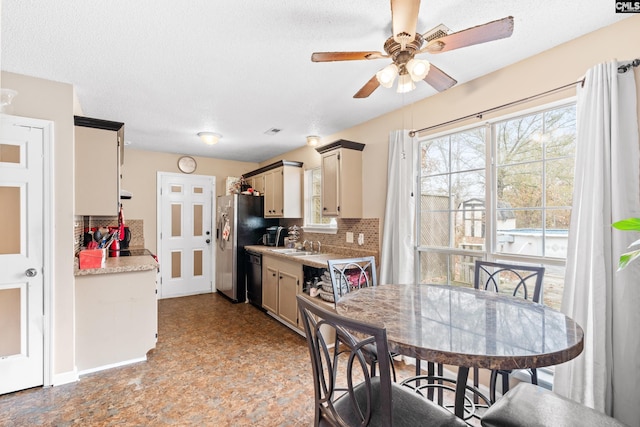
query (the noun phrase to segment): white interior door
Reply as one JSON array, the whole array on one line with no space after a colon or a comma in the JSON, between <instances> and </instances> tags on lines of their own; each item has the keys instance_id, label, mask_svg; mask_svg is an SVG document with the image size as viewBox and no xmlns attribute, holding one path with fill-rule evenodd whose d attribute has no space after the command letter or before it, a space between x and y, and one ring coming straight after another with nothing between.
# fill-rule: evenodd
<instances>
[{"instance_id":1,"label":"white interior door","mask_svg":"<svg viewBox=\"0 0 640 427\"><path fill-rule=\"evenodd\" d=\"M212 218L213 196L215 192L215 177L159 173L160 191L159 203L160 255L159 259L161 280L160 285L160 298L166 298L212 292L213 263L212 258Z\"/></svg>"},{"instance_id":2,"label":"white interior door","mask_svg":"<svg viewBox=\"0 0 640 427\"><path fill-rule=\"evenodd\" d=\"M43 263L43 150L44 128L31 127L28 120L9 116L0 115L0 222L3 232L0 236L0 394L42 385L44 381L44 321L43 298L44 294Z\"/></svg>"}]
</instances>

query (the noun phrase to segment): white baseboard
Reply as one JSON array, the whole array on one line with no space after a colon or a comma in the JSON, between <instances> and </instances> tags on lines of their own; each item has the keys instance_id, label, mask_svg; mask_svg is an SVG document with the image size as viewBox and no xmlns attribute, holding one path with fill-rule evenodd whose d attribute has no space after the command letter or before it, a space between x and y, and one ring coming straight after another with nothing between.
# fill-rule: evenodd
<instances>
[{"instance_id":1,"label":"white baseboard","mask_svg":"<svg viewBox=\"0 0 640 427\"><path fill-rule=\"evenodd\" d=\"M58 386L70 383L77 382L79 379L79 375L76 368L75 370L53 375L53 381L52 386Z\"/></svg>"},{"instance_id":2,"label":"white baseboard","mask_svg":"<svg viewBox=\"0 0 640 427\"><path fill-rule=\"evenodd\" d=\"M106 365L101 366L80 371L78 374L80 376L104 370L123 366L136 363L143 362L147 360L146 356L138 358L132 359L125 361L112 364Z\"/></svg>"}]
</instances>

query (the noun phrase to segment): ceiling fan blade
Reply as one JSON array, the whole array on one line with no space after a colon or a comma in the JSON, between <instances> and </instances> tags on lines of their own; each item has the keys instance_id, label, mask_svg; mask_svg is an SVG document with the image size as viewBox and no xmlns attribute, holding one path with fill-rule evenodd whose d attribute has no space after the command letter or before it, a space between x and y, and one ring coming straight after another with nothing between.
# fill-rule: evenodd
<instances>
[{"instance_id":1,"label":"ceiling fan blade","mask_svg":"<svg viewBox=\"0 0 640 427\"><path fill-rule=\"evenodd\" d=\"M432 64L430 64L430 68L428 73L423 80L430 85L436 89L437 91L441 92L455 85L458 82L440 69Z\"/></svg>"},{"instance_id":2,"label":"ceiling fan blade","mask_svg":"<svg viewBox=\"0 0 640 427\"><path fill-rule=\"evenodd\" d=\"M512 35L514 24L513 17L511 16L505 18L470 28L441 37L430 41L419 53L427 52L435 54L473 45L509 37Z\"/></svg>"},{"instance_id":3,"label":"ceiling fan blade","mask_svg":"<svg viewBox=\"0 0 640 427\"><path fill-rule=\"evenodd\" d=\"M420 0L391 0L392 28L394 40L402 45L404 50L405 44L414 40L415 36L420 4Z\"/></svg>"},{"instance_id":4,"label":"ceiling fan blade","mask_svg":"<svg viewBox=\"0 0 640 427\"><path fill-rule=\"evenodd\" d=\"M380 86L380 85L375 74L353 97L354 98L365 98L367 97Z\"/></svg>"},{"instance_id":5,"label":"ceiling fan blade","mask_svg":"<svg viewBox=\"0 0 640 427\"><path fill-rule=\"evenodd\" d=\"M314 52L311 57L312 62L322 62L341 61L358 60L379 59L388 57L387 55L383 55L381 52L375 51L364 51L360 52Z\"/></svg>"}]
</instances>

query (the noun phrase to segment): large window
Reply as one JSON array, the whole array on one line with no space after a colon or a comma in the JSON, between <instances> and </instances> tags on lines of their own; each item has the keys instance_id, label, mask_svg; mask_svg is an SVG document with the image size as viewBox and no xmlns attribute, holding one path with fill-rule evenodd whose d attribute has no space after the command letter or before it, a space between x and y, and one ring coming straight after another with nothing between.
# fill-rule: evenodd
<instances>
[{"instance_id":1,"label":"large window","mask_svg":"<svg viewBox=\"0 0 640 427\"><path fill-rule=\"evenodd\" d=\"M419 259L419 280L423 283L445 283L472 287L474 261L478 259L541 265L546 267L544 283L544 303L554 308L560 308L572 201L575 142L575 105L571 104L497 121L484 125L426 139L419 143L420 169L420 202L418 207Z\"/></svg>"}]
</instances>

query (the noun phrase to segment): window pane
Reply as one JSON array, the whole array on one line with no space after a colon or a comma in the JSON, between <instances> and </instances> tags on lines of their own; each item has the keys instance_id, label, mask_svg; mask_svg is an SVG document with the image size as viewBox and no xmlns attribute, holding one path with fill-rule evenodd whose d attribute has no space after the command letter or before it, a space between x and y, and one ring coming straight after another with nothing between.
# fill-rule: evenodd
<instances>
[{"instance_id":1,"label":"window pane","mask_svg":"<svg viewBox=\"0 0 640 427\"><path fill-rule=\"evenodd\" d=\"M495 134L496 138L497 154L498 163L503 165L535 160L541 160L543 151L541 141L544 131L542 118L542 114L525 116L496 124L496 130Z\"/></svg>"},{"instance_id":2,"label":"window pane","mask_svg":"<svg viewBox=\"0 0 640 427\"><path fill-rule=\"evenodd\" d=\"M574 165L575 161L573 157L567 157L548 161L546 165L546 206L561 206L568 207L572 205L573 186L574 178Z\"/></svg>"},{"instance_id":3,"label":"window pane","mask_svg":"<svg viewBox=\"0 0 640 427\"><path fill-rule=\"evenodd\" d=\"M449 137L428 141L421 144L421 167L423 176L427 176L449 172Z\"/></svg>"},{"instance_id":4,"label":"window pane","mask_svg":"<svg viewBox=\"0 0 640 427\"><path fill-rule=\"evenodd\" d=\"M451 164L450 168L451 172L485 168L485 133L484 128L478 128L470 131L455 134L451 136Z\"/></svg>"},{"instance_id":5,"label":"window pane","mask_svg":"<svg viewBox=\"0 0 640 427\"><path fill-rule=\"evenodd\" d=\"M536 207L541 206L542 200L542 162L534 162L536 163L519 164L512 166L502 167L498 167L497 172L497 188L498 206L507 208L511 207L515 208L520 207Z\"/></svg>"},{"instance_id":6,"label":"window pane","mask_svg":"<svg viewBox=\"0 0 640 427\"><path fill-rule=\"evenodd\" d=\"M458 286L473 287L473 279L475 260L481 259L481 255L477 256L469 255L451 255L434 252L420 252L420 268L419 279L420 283L439 284L448 284Z\"/></svg>"}]
</instances>

